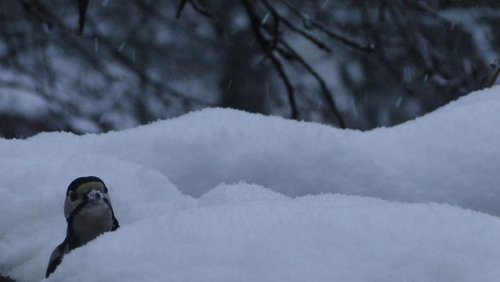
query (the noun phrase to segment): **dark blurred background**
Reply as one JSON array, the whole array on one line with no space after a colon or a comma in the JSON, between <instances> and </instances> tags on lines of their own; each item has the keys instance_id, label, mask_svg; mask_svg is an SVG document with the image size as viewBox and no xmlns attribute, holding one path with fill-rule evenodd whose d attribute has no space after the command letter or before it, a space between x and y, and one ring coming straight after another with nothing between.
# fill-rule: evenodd
<instances>
[{"instance_id":1,"label":"dark blurred background","mask_svg":"<svg viewBox=\"0 0 500 282\"><path fill-rule=\"evenodd\" d=\"M63 0L6 0L0 2L0 136L8 138L24 138L43 131L65 130L79 134L124 129L208 107L227 107L300 120L315 121L339 127L365 130L380 126L391 126L419 116L472 91L493 86L498 77L500 52L500 2L496 0L485 1L339 0L178 0L174 1L106 0L75 1Z\"/></svg>"}]
</instances>

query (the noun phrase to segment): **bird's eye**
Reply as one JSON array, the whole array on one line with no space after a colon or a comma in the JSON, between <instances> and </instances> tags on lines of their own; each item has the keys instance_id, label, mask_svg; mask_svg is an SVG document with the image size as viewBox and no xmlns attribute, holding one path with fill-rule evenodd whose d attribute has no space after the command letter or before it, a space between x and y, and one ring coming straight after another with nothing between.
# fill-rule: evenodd
<instances>
[{"instance_id":1,"label":"bird's eye","mask_svg":"<svg viewBox=\"0 0 500 282\"><path fill-rule=\"evenodd\" d=\"M72 201L76 201L77 200L77 196L76 193L75 193L72 191L70 191L69 196L70 196L70 200Z\"/></svg>"}]
</instances>

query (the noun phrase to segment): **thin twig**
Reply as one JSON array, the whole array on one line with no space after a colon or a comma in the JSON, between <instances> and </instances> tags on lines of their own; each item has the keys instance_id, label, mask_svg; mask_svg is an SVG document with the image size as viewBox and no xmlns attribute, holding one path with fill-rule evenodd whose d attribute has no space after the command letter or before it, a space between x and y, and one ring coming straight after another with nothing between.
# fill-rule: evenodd
<instances>
[{"instance_id":1,"label":"thin twig","mask_svg":"<svg viewBox=\"0 0 500 282\"><path fill-rule=\"evenodd\" d=\"M178 6L176 14L176 18L178 18L180 17L182 12L185 7L185 5L189 2L195 11L196 11L200 14L206 17L211 18L213 17L212 13L207 9L200 4L197 0L181 0L181 1Z\"/></svg>"},{"instance_id":2,"label":"thin twig","mask_svg":"<svg viewBox=\"0 0 500 282\"><path fill-rule=\"evenodd\" d=\"M273 53L273 49L272 46L262 33L260 27L260 21L253 8L250 2L252 0L240 0L242 4L251 23L251 27L255 37L263 52L271 61L278 74L285 85L287 92L290 104L291 110L291 118L295 119L299 119L299 114L297 104L295 98L294 88L282 64L279 60Z\"/></svg>"},{"instance_id":3,"label":"thin twig","mask_svg":"<svg viewBox=\"0 0 500 282\"><path fill-rule=\"evenodd\" d=\"M180 18L182 12L185 6L185 4L189 1L187 0L181 0L180 5L179 3L178 8L176 14L176 18Z\"/></svg>"},{"instance_id":4,"label":"thin twig","mask_svg":"<svg viewBox=\"0 0 500 282\"><path fill-rule=\"evenodd\" d=\"M311 19L311 18L285 0L278 0L287 6L290 10L304 22L305 26L309 26L318 30L322 32L329 37L346 45L358 50L366 52L371 52L375 50L375 45L373 44L364 45L357 42L353 40L333 32L320 23Z\"/></svg>"},{"instance_id":5,"label":"thin twig","mask_svg":"<svg viewBox=\"0 0 500 282\"><path fill-rule=\"evenodd\" d=\"M371 22L367 8L365 4L361 4L361 14L363 18L363 29L366 37L371 37L371 40L376 44L377 48L375 53L378 59L387 70L397 83L404 91L408 96L414 96L415 94L413 90L405 84L404 84L400 78L401 72L397 69L392 64L387 57L384 46L381 39L380 34L374 27L375 25ZM381 0L381 4L385 10L387 8L387 4L385 0Z\"/></svg>"},{"instance_id":6,"label":"thin twig","mask_svg":"<svg viewBox=\"0 0 500 282\"><path fill-rule=\"evenodd\" d=\"M336 119L337 119L340 128L345 129L346 125L338 109L335 101L332 94L327 85L325 81L303 57L284 40L282 40L281 43L286 49L287 52L281 49L277 49L285 58L289 58L296 61L301 65L313 76L320 86L324 99L330 104Z\"/></svg>"},{"instance_id":7,"label":"thin twig","mask_svg":"<svg viewBox=\"0 0 500 282\"><path fill-rule=\"evenodd\" d=\"M306 31L298 27L290 22L290 21L280 14L277 11L267 0L261 0L269 11L273 14L273 17L277 19L294 32L302 36L320 49L326 52L331 53L332 49L320 40Z\"/></svg>"},{"instance_id":8,"label":"thin twig","mask_svg":"<svg viewBox=\"0 0 500 282\"><path fill-rule=\"evenodd\" d=\"M46 24L49 28L53 28L53 22L54 18L53 17L47 10L45 6L37 1L36 2L27 0L18 0L26 12L33 15L35 18L41 22Z\"/></svg>"},{"instance_id":9,"label":"thin twig","mask_svg":"<svg viewBox=\"0 0 500 282\"><path fill-rule=\"evenodd\" d=\"M211 12L200 4L197 0L190 0L190 2L193 8L199 13L204 16L208 18L212 18L213 16Z\"/></svg>"},{"instance_id":10,"label":"thin twig","mask_svg":"<svg viewBox=\"0 0 500 282\"><path fill-rule=\"evenodd\" d=\"M456 23L454 23L445 18L436 11L434 10L425 3L421 1L407 0L406 4L407 2L411 8L412 7L416 10L430 15L435 19L450 26L451 27L456 27Z\"/></svg>"}]
</instances>

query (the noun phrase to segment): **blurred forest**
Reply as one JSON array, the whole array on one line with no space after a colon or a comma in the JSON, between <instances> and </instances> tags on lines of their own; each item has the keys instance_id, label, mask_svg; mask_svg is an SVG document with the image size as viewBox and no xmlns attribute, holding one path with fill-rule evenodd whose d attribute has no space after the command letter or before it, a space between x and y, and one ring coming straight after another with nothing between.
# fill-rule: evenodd
<instances>
[{"instance_id":1,"label":"blurred forest","mask_svg":"<svg viewBox=\"0 0 500 282\"><path fill-rule=\"evenodd\" d=\"M65 130L77 133L98 132L128 128L207 107L227 107L300 120L315 121L339 127L365 130L380 126L390 126L417 117L472 91L492 86L498 78L500 50L500 1L402 0L174 0L158 1L136 0L123 1L111 0L70 1L53 0L0 0L0 136L22 138L44 131Z\"/></svg>"}]
</instances>

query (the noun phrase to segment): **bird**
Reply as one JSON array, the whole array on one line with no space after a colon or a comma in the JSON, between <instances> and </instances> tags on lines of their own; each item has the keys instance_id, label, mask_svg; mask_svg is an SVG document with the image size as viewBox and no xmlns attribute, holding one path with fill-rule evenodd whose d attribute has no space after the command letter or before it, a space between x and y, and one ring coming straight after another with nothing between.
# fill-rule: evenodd
<instances>
[{"instance_id":1,"label":"bird","mask_svg":"<svg viewBox=\"0 0 500 282\"><path fill-rule=\"evenodd\" d=\"M95 176L78 177L71 182L67 189L64 207L64 213L67 223L66 237L62 243L57 246L51 254L46 272L46 279L51 275L62 261L64 255L75 249L84 245L98 236L106 232L117 230L120 226L118 221L115 216L108 193L108 189L102 180Z\"/></svg>"}]
</instances>

